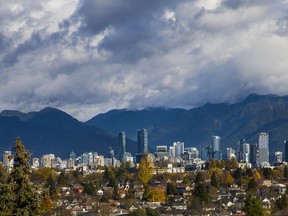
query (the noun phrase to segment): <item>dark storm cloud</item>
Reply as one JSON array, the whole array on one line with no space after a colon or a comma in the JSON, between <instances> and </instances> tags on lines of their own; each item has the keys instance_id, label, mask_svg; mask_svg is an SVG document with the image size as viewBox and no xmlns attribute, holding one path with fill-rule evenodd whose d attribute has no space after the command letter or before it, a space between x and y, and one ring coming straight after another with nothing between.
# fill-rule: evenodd
<instances>
[{"instance_id":1,"label":"dark storm cloud","mask_svg":"<svg viewBox=\"0 0 288 216\"><path fill-rule=\"evenodd\" d=\"M98 113L116 108L128 108L135 109L156 106L181 107L190 108L209 102L235 102L242 99L250 93L261 93L288 94L287 55L288 50L287 25L288 4L281 0L270 1L266 0L249 1L245 0L186 0L151 0L143 1L125 0L121 1L107 0L64 0L60 1L50 0L40 0L36 2L25 0L16 0L8 1L0 0L0 106L6 109L19 109L23 111L38 110L46 106L52 106L62 109L79 118L85 120Z\"/></svg>"},{"instance_id":2,"label":"dark storm cloud","mask_svg":"<svg viewBox=\"0 0 288 216\"><path fill-rule=\"evenodd\" d=\"M77 12L74 17L76 19L83 18L84 24L83 28L85 28L94 33L97 33L104 30L106 28L111 25L115 26L119 26L126 25L130 23L133 25L129 26L132 28L135 26L132 23L139 20L144 19L149 22L154 12L160 8L171 4L170 0L165 1L159 0L155 0L137 1L131 0L117 1L109 0L87 1L87 0L80 4Z\"/></svg>"},{"instance_id":3,"label":"dark storm cloud","mask_svg":"<svg viewBox=\"0 0 288 216\"><path fill-rule=\"evenodd\" d=\"M82 19L81 31L87 32L92 34L96 34L110 27L113 27L113 33L106 37L100 44L99 49L103 49L112 51L113 58L112 59L117 62L124 62L134 63L139 59L148 57L153 54L153 50L141 46L143 41L157 44L157 39L160 40L155 33L156 29L153 28L153 24L165 8L170 8L175 9L177 3L173 1L154 0L140 1L127 0L119 2L108 0L103 1L84 1L79 8L73 17L75 20Z\"/></svg>"}]
</instances>

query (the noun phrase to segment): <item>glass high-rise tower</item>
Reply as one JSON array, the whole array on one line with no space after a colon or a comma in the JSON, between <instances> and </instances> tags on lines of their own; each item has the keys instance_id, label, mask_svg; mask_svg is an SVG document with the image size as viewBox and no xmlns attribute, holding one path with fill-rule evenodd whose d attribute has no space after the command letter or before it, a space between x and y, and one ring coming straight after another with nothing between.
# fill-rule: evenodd
<instances>
[{"instance_id":1,"label":"glass high-rise tower","mask_svg":"<svg viewBox=\"0 0 288 216\"><path fill-rule=\"evenodd\" d=\"M213 159L221 160L222 159L221 144L221 137L219 136L212 136L212 155L211 155Z\"/></svg>"},{"instance_id":2,"label":"glass high-rise tower","mask_svg":"<svg viewBox=\"0 0 288 216\"><path fill-rule=\"evenodd\" d=\"M143 128L144 129L140 129L137 131L138 143L138 153L143 154L149 153L148 152L148 137L147 130Z\"/></svg>"},{"instance_id":3,"label":"glass high-rise tower","mask_svg":"<svg viewBox=\"0 0 288 216\"><path fill-rule=\"evenodd\" d=\"M120 160L124 160L126 149L126 135L124 131L122 131L118 134L119 150L119 158Z\"/></svg>"}]
</instances>

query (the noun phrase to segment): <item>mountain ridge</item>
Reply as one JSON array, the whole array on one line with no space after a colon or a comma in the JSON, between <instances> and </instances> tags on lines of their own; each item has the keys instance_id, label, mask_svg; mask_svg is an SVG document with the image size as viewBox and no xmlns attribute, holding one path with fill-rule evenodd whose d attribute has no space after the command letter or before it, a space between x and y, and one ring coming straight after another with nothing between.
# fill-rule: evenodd
<instances>
[{"instance_id":1,"label":"mountain ridge","mask_svg":"<svg viewBox=\"0 0 288 216\"><path fill-rule=\"evenodd\" d=\"M13 142L17 136L24 137L24 144L27 143L33 152L42 153L53 153L67 156L72 149L77 153L88 151L97 151L105 156L109 146L114 148L116 156L118 151L118 143L117 134L121 131L125 131L129 138L127 142L127 149L132 153L137 153L137 129L144 128L148 130L149 145L152 150L158 145L164 145L171 146L174 141L181 141L185 142L185 146L191 146L198 147L210 144L212 135L222 136L222 151L225 153L227 147L232 147L237 149L237 143L239 139L244 138L252 144L257 142L258 133L263 132L269 133L270 139L270 152L279 150L284 152L283 140L287 139L286 134L288 130L288 96L266 95L261 95L251 94L242 101L237 103L231 104L222 103L216 104L208 103L202 106L191 109L171 108L151 108L140 110L130 110L126 109L116 110L111 110L105 113L98 114L86 122L82 122L62 111L55 108L46 108L37 112L22 113L18 111L13 111L5 110L0 113L0 145L4 151L12 146Z\"/></svg>"},{"instance_id":2,"label":"mountain ridge","mask_svg":"<svg viewBox=\"0 0 288 216\"><path fill-rule=\"evenodd\" d=\"M269 133L270 139L270 152L279 150L284 152L283 140L287 139L285 131L288 131L288 96L268 95L263 95L251 94L242 101L237 103L231 104L222 103L216 104L208 103L199 107L187 110L182 109L177 115L176 119L167 118L164 122L156 122L158 127L150 122L154 121L152 114L150 117L146 115L144 120L137 126L140 128L148 128L149 145L153 147L163 144L171 146L173 142L179 140L185 142L185 146L193 146L198 147L210 144L212 135L222 136L222 151L224 152L227 147L232 147L237 149L237 144L239 139L244 138L252 144L257 143L258 133L263 132ZM111 132L119 130L117 119L121 119L120 114L130 120L130 124L135 124L131 118L131 113L122 110L119 112L101 114L101 118L97 115L86 122L85 124L97 126L101 127ZM131 127L122 124L121 130L127 131L127 134L135 133L135 137L130 137L135 139L136 132L131 131ZM139 119L143 111L134 111L134 115ZM162 112L173 113L173 108ZM109 121L113 115L113 124Z\"/></svg>"}]
</instances>

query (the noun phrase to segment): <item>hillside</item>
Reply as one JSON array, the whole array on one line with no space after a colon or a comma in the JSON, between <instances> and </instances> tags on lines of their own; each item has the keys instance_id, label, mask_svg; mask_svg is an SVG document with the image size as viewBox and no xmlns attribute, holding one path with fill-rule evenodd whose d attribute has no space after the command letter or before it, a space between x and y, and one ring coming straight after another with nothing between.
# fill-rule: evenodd
<instances>
[{"instance_id":1,"label":"hillside","mask_svg":"<svg viewBox=\"0 0 288 216\"><path fill-rule=\"evenodd\" d=\"M250 95L243 102L232 104L207 104L203 106L189 110L177 109L154 109L135 111L119 110L115 110L102 114L96 116L84 124L100 127L108 131L115 133L123 130L127 132L128 136L136 140L136 132L137 128L148 128L149 145L153 147L161 144L170 145L175 141L184 141L186 146L195 146L197 147L206 145L211 142L211 136L218 135L222 137L222 149L225 150L229 146L236 148L239 139L244 138L252 144L257 142L258 133L262 132L268 132L270 136L270 155L277 150L284 151L283 140L288 138L287 132L288 130L288 96L283 97L272 95L261 96L259 95Z\"/></svg>"},{"instance_id":2,"label":"hillside","mask_svg":"<svg viewBox=\"0 0 288 216\"><path fill-rule=\"evenodd\" d=\"M109 146L115 149L116 153L118 150L118 138L110 133L93 126L87 126L77 120L64 112L53 108L46 108L38 112L28 113L27 114L14 111L5 111L0 114L0 141L1 151L11 150L14 141L17 136L21 137L25 145L35 157L44 154L51 153L61 157L67 158L72 150L78 155L86 151L96 151L99 153L106 155ZM131 152L135 152L136 150L134 141L128 140L127 144Z\"/></svg>"}]
</instances>

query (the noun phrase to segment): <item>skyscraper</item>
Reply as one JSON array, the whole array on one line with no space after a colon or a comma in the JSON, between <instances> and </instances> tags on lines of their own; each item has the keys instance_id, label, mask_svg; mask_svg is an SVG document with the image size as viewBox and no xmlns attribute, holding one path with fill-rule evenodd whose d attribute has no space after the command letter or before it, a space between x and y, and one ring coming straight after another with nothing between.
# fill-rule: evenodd
<instances>
[{"instance_id":1,"label":"skyscraper","mask_svg":"<svg viewBox=\"0 0 288 216\"><path fill-rule=\"evenodd\" d=\"M118 136L119 148L119 158L120 160L124 160L126 158L124 158L126 150L126 135L124 131L121 131Z\"/></svg>"},{"instance_id":2,"label":"skyscraper","mask_svg":"<svg viewBox=\"0 0 288 216\"><path fill-rule=\"evenodd\" d=\"M255 167L259 166L259 145L257 144L253 144L251 145L250 146L250 163L252 163L252 166Z\"/></svg>"},{"instance_id":3,"label":"skyscraper","mask_svg":"<svg viewBox=\"0 0 288 216\"><path fill-rule=\"evenodd\" d=\"M143 128L144 129L140 129L137 131L138 143L138 153L143 154L149 153L148 152L148 139L147 130Z\"/></svg>"},{"instance_id":4,"label":"skyscraper","mask_svg":"<svg viewBox=\"0 0 288 216\"><path fill-rule=\"evenodd\" d=\"M184 142L180 142L178 141L173 143L174 153L174 157L180 157L184 152Z\"/></svg>"},{"instance_id":5,"label":"skyscraper","mask_svg":"<svg viewBox=\"0 0 288 216\"><path fill-rule=\"evenodd\" d=\"M238 142L237 156L237 160L240 162L241 161L243 161L243 144L245 143L245 139L240 139Z\"/></svg>"},{"instance_id":6,"label":"skyscraper","mask_svg":"<svg viewBox=\"0 0 288 216\"><path fill-rule=\"evenodd\" d=\"M227 160L230 160L234 157L236 160L235 151L233 148L227 148Z\"/></svg>"},{"instance_id":7,"label":"skyscraper","mask_svg":"<svg viewBox=\"0 0 288 216\"><path fill-rule=\"evenodd\" d=\"M221 147L221 137L219 136L212 136L212 158L219 160L223 159L222 158Z\"/></svg>"},{"instance_id":8,"label":"skyscraper","mask_svg":"<svg viewBox=\"0 0 288 216\"><path fill-rule=\"evenodd\" d=\"M238 143L238 161L240 162L244 162L248 163L252 160L249 159L251 159L250 154L250 144L248 143L246 143L245 139L240 139Z\"/></svg>"},{"instance_id":9,"label":"skyscraper","mask_svg":"<svg viewBox=\"0 0 288 216\"><path fill-rule=\"evenodd\" d=\"M243 162L249 163L250 161L250 144L248 143L244 143L243 146L242 153L243 151L242 156Z\"/></svg>"},{"instance_id":10,"label":"skyscraper","mask_svg":"<svg viewBox=\"0 0 288 216\"><path fill-rule=\"evenodd\" d=\"M6 169L7 170L11 170L13 166L14 162L14 158L11 152L12 151L4 151L3 158L3 164Z\"/></svg>"},{"instance_id":11,"label":"skyscraper","mask_svg":"<svg viewBox=\"0 0 288 216\"><path fill-rule=\"evenodd\" d=\"M288 162L288 140L284 140L285 150L285 161Z\"/></svg>"},{"instance_id":12,"label":"skyscraper","mask_svg":"<svg viewBox=\"0 0 288 216\"><path fill-rule=\"evenodd\" d=\"M259 161L260 165L264 163L264 162L268 162L269 164L269 135L267 133L263 132L262 131L259 135L258 143L259 145Z\"/></svg>"},{"instance_id":13,"label":"skyscraper","mask_svg":"<svg viewBox=\"0 0 288 216\"><path fill-rule=\"evenodd\" d=\"M108 149L108 158L112 159L112 164L114 167L114 151L110 146Z\"/></svg>"},{"instance_id":14,"label":"skyscraper","mask_svg":"<svg viewBox=\"0 0 288 216\"><path fill-rule=\"evenodd\" d=\"M275 162L280 163L284 162L283 161L283 153L279 151L276 151L275 154Z\"/></svg>"}]
</instances>

